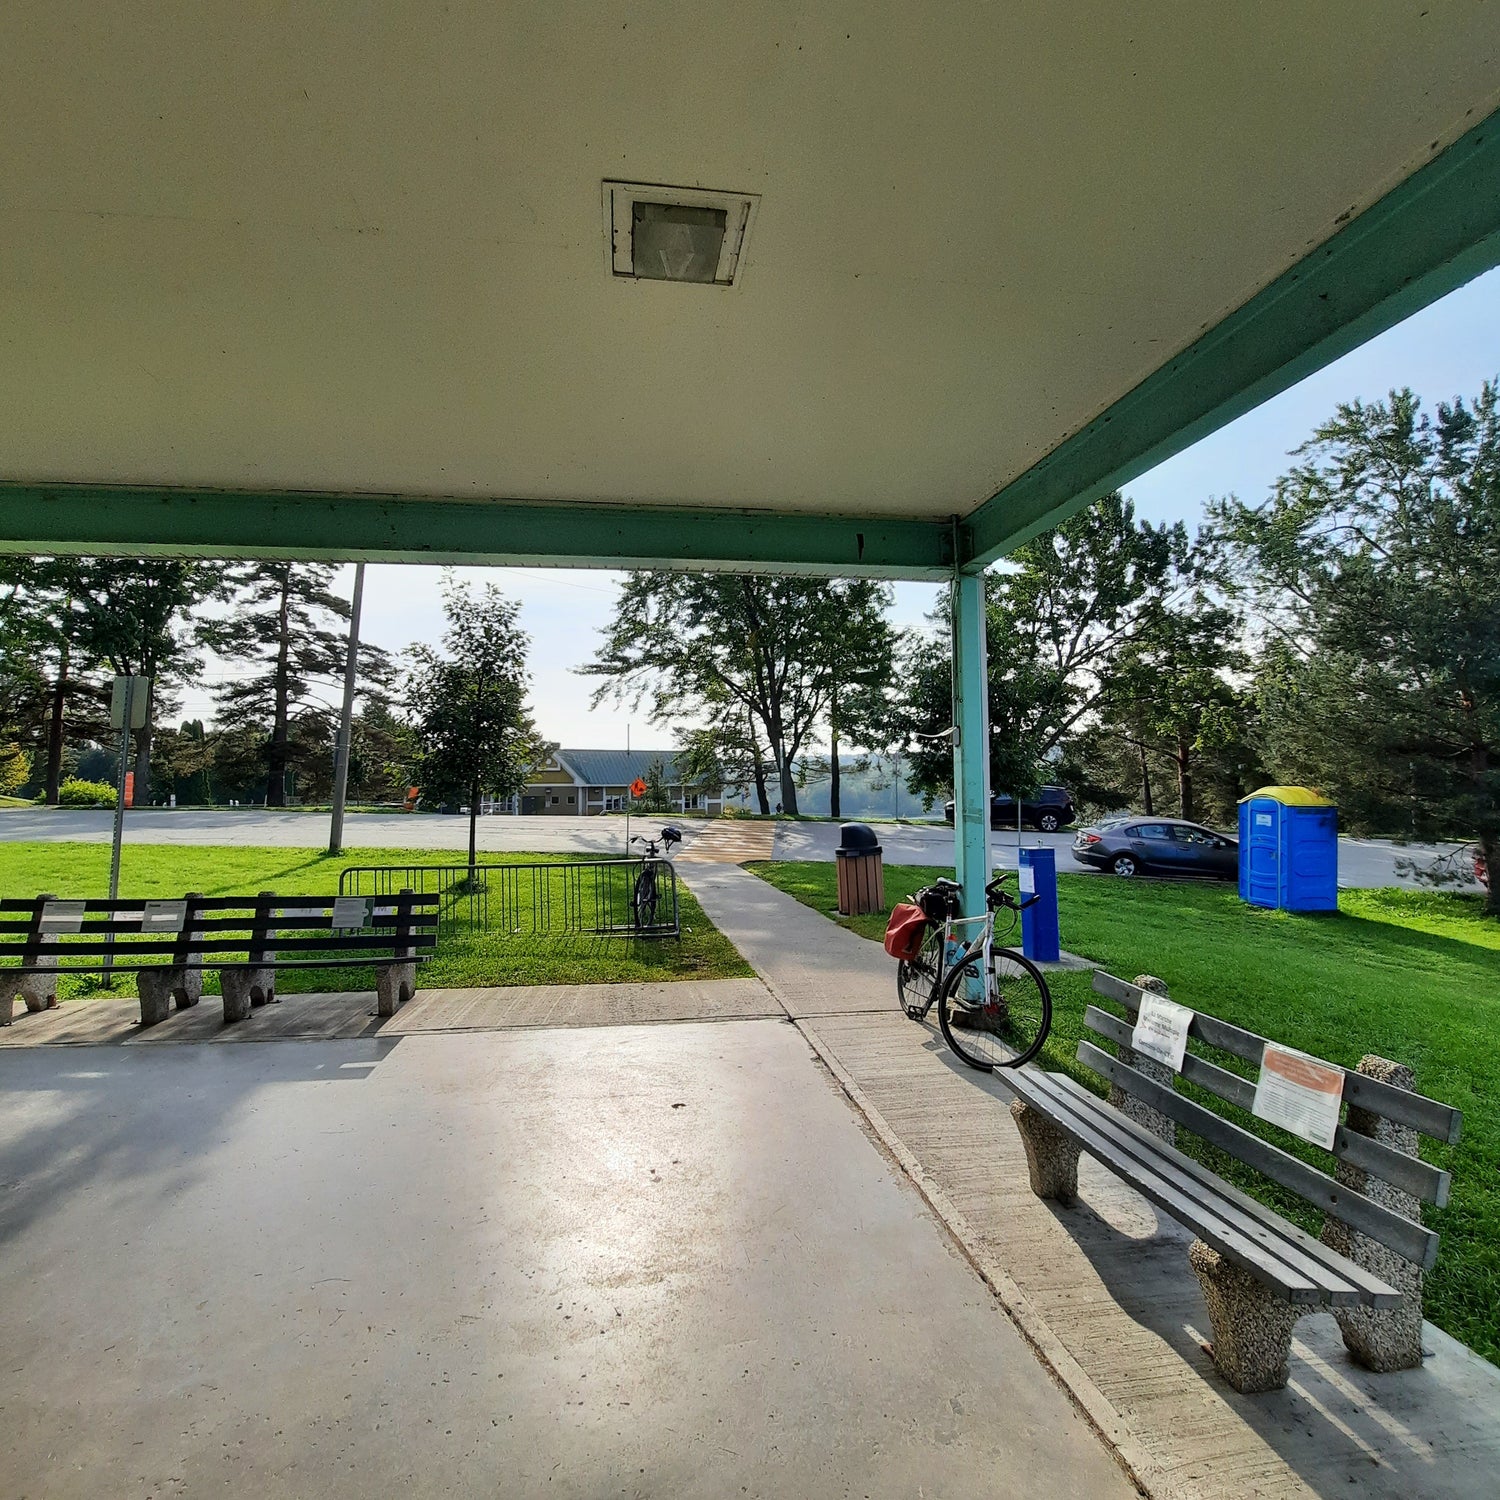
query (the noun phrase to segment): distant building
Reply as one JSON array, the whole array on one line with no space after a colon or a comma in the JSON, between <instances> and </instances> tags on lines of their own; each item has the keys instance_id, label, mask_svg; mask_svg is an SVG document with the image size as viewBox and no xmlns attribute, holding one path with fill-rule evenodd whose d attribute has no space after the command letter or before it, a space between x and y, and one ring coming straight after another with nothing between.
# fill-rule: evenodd
<instances>
[{"instance_id":1,"label":"distant building","mask_svg":"<svg viewBox=\"0 0 1500 1500\"><path fill-rule=\"evenodd\" d=\"M558 749L544 765L534 772L518 797L510 799L509 804L488 803L483 810L538 815L575 815L623 811L631 802L630 787L637 779L646 780L653 763L660 761L672 807L679 812L721 813L723 806L723 787L685 787L678 771L678 752L674 750L650 750Z\"/></svg>"}]
</instances>

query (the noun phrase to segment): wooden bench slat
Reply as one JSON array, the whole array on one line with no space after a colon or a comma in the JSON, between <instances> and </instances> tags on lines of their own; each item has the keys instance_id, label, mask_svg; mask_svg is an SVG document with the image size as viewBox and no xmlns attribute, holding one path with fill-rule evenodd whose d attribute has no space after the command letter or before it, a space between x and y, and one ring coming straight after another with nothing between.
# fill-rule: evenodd
<instances>
[{"instance_id":1,"label":"wooden bench slat","mask_svg":"<svg viewBox=\"0 0 1500 1500\"><path fill-rule=\"evenodd\" d=\"M1079 1043L1078 1060L1206 1140L1354 1228L1381 1242L1428 1271L1435 1261L1439 1237L1434 1232L1343 1187L1332 1178L1176 1092L1163 1087L1086 1040Z\"/></svg>"},{"instance_id":2,"label":"wooden bench slat","mask_svg":"<svg viewBox=\"0 0 1500 1500\"><path fill-rule=\"evenodd\" d=\"M1251 1236L1217 1215L1202 1194L1183 1192L1161 1174L1140 1168L1139 1164L1071 1103L1043 1085L1031 1099L1024 1084L1017 1094L1060 1124L1089 1153L1172 1217L1193 1230L1200 1238L1296 1304L1309 1306L1327 1302L1336 1297L1344 1305L1361 1300L1347 1283L1335 1291L1321 1277L1315 1280L1283 1260L1269 1237ZM1030 1085L1046 1074L1028 1077Z\"/></svg>"},{"instance_id":3,"label":"wooden bench slat","mask_svg":"<svg viewBox=\"0 0 1500 1500\"><path fill-rule=\"evenodd\" d=\"M1344 1100L1397 1123L1406 1125L1429 1137L1454 1145L1461 1137L1463 1112L1438 1101L1341 1067L1344 1077ZM1189 1036L1260 1066L1267 1038L1195 1010ZM1135 1014L1145 991L1102 971L1095 971L1093 989L1118 1003Z\"/></svg>"},{"instance_id":4,"label":"wooden bench slat","mask_svg":"<svg viewBox=\"0 0 1500 1500\"><path fill-rule=\"evenodd\" d=\"M172 954L178 946L170 939L144 938L127 944L111 944L103 942L40 942L32 946L30 953L39 957L78 958L100 957L110 952L138 957L142 954ZM390 938L377 936L298 938L279 936L268 940L264 946L272 951L350 953L392 949L394 945ZM246 952L254 944L230 939L215 939L207 941L193 941L191 953L228 955ZM412 932L402 940L402 946L436 948L436 935L426 932ZM59 972L66 972L66 965L58 965Z\"/></svg>"},{"instance_id":5,"label":"wooden bench slat","mask_svg":"<svg viewBox=\"0 0 1500 1500\"><path fill-rule=\"evenodd\" d=\"M1371 1172L1386 1182L1438 1207L1447 1205L1452 1180L1449 1173L1340 1125L1336 1134L1332 1155ZM1188 1053L1184 1058L1180 1076L1251 1114L1256 1087L1248 1080ZM1129 1047L1132 1042L1132 1026L1093 1006L1086 1007L1085 1026L1121 1046Z\"/></svg>"},{"instance_id":6,"label":"wooden bench slat","mask_svg":"<svg viewBox=\"0 0 1500 1500\"><path fill-rule=\"evenodd\" d=\"M1103 1132L1118 1137L1128 1152L1154 1171L1169 1171L1189 1195L1189 1202L1212 1201L1216 1211L1238 1223L1254 1225L1274 1236L1276 1252L1316 1279L1353 1288L1355 1299L1368 1305L1389 1305L1400 1295L1380 1279L1213 1172L1210 1168L1155 1136L1150 1130L1125 1116L1069 1076L1051 1075L1058 1091L1074 1100L1078 1110L1091 1120L1097 1119Z\"/></svg>"}]
</instances>

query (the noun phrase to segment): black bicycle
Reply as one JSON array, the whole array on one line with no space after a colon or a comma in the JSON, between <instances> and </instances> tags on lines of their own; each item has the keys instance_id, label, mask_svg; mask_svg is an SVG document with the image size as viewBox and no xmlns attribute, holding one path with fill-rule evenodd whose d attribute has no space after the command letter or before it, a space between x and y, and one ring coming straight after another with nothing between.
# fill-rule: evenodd
<instances>
[{"instance_id":1,"label":"black bicycle","mask_svg":"<svg viewBox=\"0 0 1500 1500\"><path fill-rule=\"evenodd\" d=\"M675 826L663 826L656 840L639 835L631 837L630 843L640 842L645 845L645 852L631 888L631 917L634 928L638 931L652 930L657 926L658 911L663 899L662 883L657 872L667 863L662 856L662 845L669 850L682 841L681 833Z\"/></svg>"},{"instance_id":2,"label":"black bicycle","mask_svg":"<svg viewBox=\"0 0 1500 1500\"><path fill-rule=\"evenodd\" d=\"M1009 875L1002 871L986 886L987 914L967 919L959 914L959 885L943 878L911 897L928 920L917 956L897 967L898 997L906 1015L924 1020L935 1000L940 1027L947 1044L968 1065L980 1071L1021 1066L1039 1054L1050 1030L1052 1003L1046 980L1034 964L1016 949L994 944L997 913L1008 910L1011 930L1023 909L1039 898L1019 901L1002 888ZM981 930L965 945L956 930L976 923Z\"/></svg>"}]
</instances>

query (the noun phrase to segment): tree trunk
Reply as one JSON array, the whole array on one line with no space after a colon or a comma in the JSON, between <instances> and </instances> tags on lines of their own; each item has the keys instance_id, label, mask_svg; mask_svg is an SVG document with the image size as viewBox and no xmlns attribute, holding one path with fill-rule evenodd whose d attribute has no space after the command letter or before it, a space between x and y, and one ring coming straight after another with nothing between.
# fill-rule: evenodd
<instances>
[{"instance_id":1,"label":"tree trunk","mask_svg":"<svg viewBox=\"0 0 1500 1500\"><path fill-rule=\"evenodd\" d=\"M770 807L765 766L757 745L753 752L753 773L760 814L769 815Z\"/></svg>"},{"instance_id":2,"label":"tree trunk","mask_svg":"<svg viewBox=\"0 0 1500 1500\"><path fill-rule=\"evenodd\" d=\"M841 798L838 727L835 698L830 704L829 728L830 732L830 816L838 820L841 816Z\"/></svg>"},{"instance_id":3,"label":"tree trunk","mask_svg":"<svg viewBox=\"0 0 1500 1500\"><path fill-rule=\"evenodd\" d=\"M1137 746L1140 760L1143 800L1143 812L1148 817L1154 815L1154 808L1148 756L1144 743Z\"/></svg>"},{"instance_id":4,"label":"tree trunk","mask_svg":"<svg viewBox=\"0 0 1500 1500\"><path fill-rule=\"evenodd\" d=\"M794 768L789 758L782 757L778 765L783 813L792 816L798 815L797 795Z\"/></svg>"},{"instance_id":5,"label":"tree trunk","mask_svg":"<svg viewBox=\"0 0 1500 1500\"><path fill-rule=\"evenodd\" d=\"M147 675L150 683L147 694L147 711L143 728L134 732L136 749L134 774L133 799L136 806L149 806L151 786L150 757L154 736L155 686L155 675L145 672L143 663L143 674Z\"/></svg>"},{"instance_id":6,"label":"tree trunk","mask_svg":"<svg viewBox=\"0 0 1500 1500\"><path fill-rule=\"evenodd\" d=\"M65 702L68 684L69 652L65 641L61 649L59 672L55 688L48 732L45 802L49 807L58 805L63 751Z\"/></svg>"},{"instance_id":7,"label":"tree trunk","mask_svg":"<svg viewBox=\"0 0 1500 1500\"><path fill-rule=\"evenodd\" d=\"M1196 816L1191 758L1191 745L1184 735L1179 732L1177 752L1175 758L1178 770L1180 815L1185 820L1195 820Z\"/></svg>"},{"instance_id":8,"label":"tree trunk","mask_svg":"<svg viewBox=\"0 0 1500 1500\"><path fill-rule=\"evenodd\" d=\"M290 567L283 579L278 619L278 645L275 676L275 702L272 732L268 748L267 806L284 807L286 770L289 757L288 739L289 735L289 649L290 645L289 614L290 572Z\"/></svg>"}]
</instances>

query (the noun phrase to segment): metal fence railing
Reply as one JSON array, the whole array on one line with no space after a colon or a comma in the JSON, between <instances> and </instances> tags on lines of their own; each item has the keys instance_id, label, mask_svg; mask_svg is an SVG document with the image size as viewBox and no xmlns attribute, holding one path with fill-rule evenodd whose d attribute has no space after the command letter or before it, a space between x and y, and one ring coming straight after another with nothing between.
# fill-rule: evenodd
<instances>
[{"instance_id":1,"label":"metal fence railing","mask_svg":"<svg viewBox=\"0 0 1500 1500\"><path fill-rule=\"evenodd\" d=\"M621 937L681 937L681 920L675 869L666 860L602 859L539 864L501 862L352 866L340 873L340 895L389 896L403 889L439 896L440 932L461 924L482 930L517 935L599 935ZM650 901L640 885L648 863L652 868L656 900Z\"/></svg>"}]
</instances>

